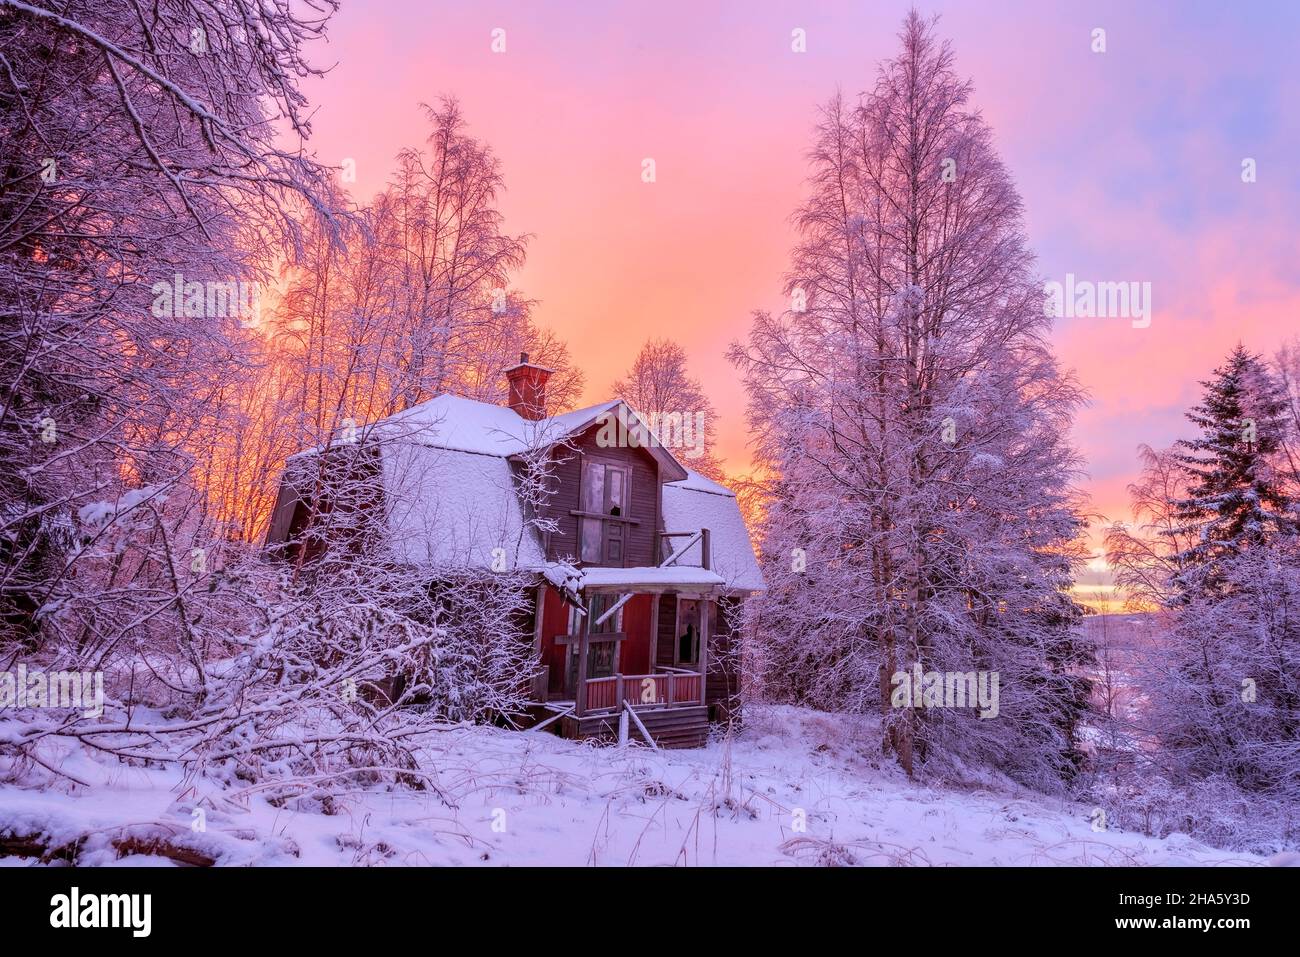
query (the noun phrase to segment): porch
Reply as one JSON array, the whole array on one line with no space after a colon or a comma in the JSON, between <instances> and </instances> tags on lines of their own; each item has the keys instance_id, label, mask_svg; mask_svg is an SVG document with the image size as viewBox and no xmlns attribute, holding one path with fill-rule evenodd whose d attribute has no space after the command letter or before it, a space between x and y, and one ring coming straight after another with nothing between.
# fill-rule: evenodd
<instances>
[{"instance_id":1,"label":"porch","mask_svg":"<svg viewBox=\"0 0 1300 957\"><path fill-rule=\"evenodd\" d=\"M531 694L565 737L611 737L617 735L619 723L630 724L632 737L652 738L668 746L699 746L707 738L709 637L722 580L705 567L658 566L647 568L583 568L580 588L567 594L550 584L538 587L535 643L542 667Z\"/></svg>"}]
</instances>

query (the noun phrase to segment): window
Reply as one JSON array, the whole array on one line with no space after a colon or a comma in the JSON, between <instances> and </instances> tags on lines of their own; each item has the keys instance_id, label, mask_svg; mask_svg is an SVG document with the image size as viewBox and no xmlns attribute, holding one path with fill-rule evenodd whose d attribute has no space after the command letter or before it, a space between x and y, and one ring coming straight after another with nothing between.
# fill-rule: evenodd
<instances>
[{"instance_id":1,"label":"window","mask_svg":"<svg viewBox=\"0 0 1300 957\"><path fill-rule=\"evenodd\" d=\"M625 517L628 505L628 489L630 482L630 470L625 467L586 459L583 464L580 494L580 509L584 514L579 521L580 559L584 562L600 564L622 564L625 557L627 526L624 521L612 521L602 516L618 519Z\"/></svg>"},{"instance_id":2,"label":"window","mask_svg":"<svg viewBox=\"0 0 1300 957\"><path fill-rule=\"evenodd\" d=\"M678 603L677 624L677 646L675 650L675 659L677 665L696 665L699 659L698 600L679 599Z\"/></svg>"}]
</instances>

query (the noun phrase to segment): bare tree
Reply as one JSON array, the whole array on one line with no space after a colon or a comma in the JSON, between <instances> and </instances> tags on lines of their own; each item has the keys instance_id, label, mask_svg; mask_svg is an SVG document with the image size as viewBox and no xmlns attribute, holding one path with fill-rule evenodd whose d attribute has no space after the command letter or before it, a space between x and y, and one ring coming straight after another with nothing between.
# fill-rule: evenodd
<instances>
[{"instance_id":1,"label":"bare tree","mask_svg":"<svg viewBox=\"0 0 1300 957\"><path fill-rule=\"evenodd\" d=\"M1114 569L1115 579L1130 601L1141 607L1166 607L1173 599L1173 582L1184 566L1180 558L1191 544L1189 537L1179 523L1174 503L1186 497L1186 475L1170 451L1157 451L1143 444L1139 449L1142 466L1141 478L1129 486L1134 520L1134 525L1115 523L1106 530L1105 543L1108 564Z\"/></svg>"},{"instance_id":2,"label":"bare tree","mask_svg":"<svg viewBox=\"0 0 1300 957\"><path fill-rule=\"evenodd\" d=\"M725 471L718 456L716 434L717 418L713 405L700 381L688 374L686 353L677 343L665 338L651 338L644 344L627 373L613 384L613 393L624 399L640 414L659 441L665 444L690 468L716 481L726 481Z\"/></svg>"},{"instance_id":3,"label":"bare tree","mask_svg":"<svg viewBox=\"0 0 1300 957\"><path fill-rule=\"evenodd\" d=\"M213 4L155 0L145 8L125 0L0 4L0 142L0 396L0 640L80 654L95 649L131 650L147 640L185 647L188 659L205 640L194 604L206 600L220 549L196 486L194 449L212 438L214 404L248 380L252 320L237 292L265 277L271 258L297 255L306 222L333 224L327 173L293 145L309 133L299 81L317 72L306 59L305 47L323 32L332 0L289 6L238 0Z\"/></svg>"},{"instance_id":4,"label":"bare tree","mask_svg":"<svg viewBox=\"0 0 1300 957\"><path fill-rule=\"evenodd\" d=\"M1087 702L1087 682L1078 674L1089 653L1077 626L1081 611L1066 593L1083 553L1073 480L1080 464L1066 437L1081 391L1057 366L1046 339L1049 323L1024 237L1020 201L980 116L968 108L971 86L954 74L952 51L915 12L903 24L900 55L883 65L873 90L853 107L837 96L823 111L811 155L810 197L794 216L800 235L787 285L792 307L782 316L756 315L747 346L731 349L748 389L762 494L762 550L769 591L751 606L769 666L768 685L799 701L852 710L882 709L887 746L910 772L927 762L978 760L1003 768L1040 787L1054 787L1080 763L1076 727ZM891 707L893 677L919 665L926 672L1000 672L1003 699L998 719L982 720L969 711Z\"/></svg>"}]
</instances>

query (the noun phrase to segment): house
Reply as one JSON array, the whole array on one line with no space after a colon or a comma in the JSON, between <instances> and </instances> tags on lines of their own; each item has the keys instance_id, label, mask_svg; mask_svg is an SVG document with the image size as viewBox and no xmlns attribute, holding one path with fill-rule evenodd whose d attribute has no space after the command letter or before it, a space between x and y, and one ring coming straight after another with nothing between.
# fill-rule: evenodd
<instances>
[{"instance_id":1,"label":"house","mask_svg":"<svg viewBox=\"0 0 1300 957\"><path fill-rule=\"evenodd\" d=\"M546 415L547 370L523 357L507 371L510 398L504 407L443 394L365 428L365 441L377 448L373 470L382 476L384 530L402 561L426 566L526 571L537 674L530 690L533 718L568 737L613 737L623 717L633 733L670 747L702 745L710 721L726 721L732 713L740 684L736 613L745 597L765 587L734 493L685 467L651 432L624 401L617 399L561 415ZM306 519L304 498L283 483L268 534L268 544L293 541Z\"/></svg>"}]
</instances>

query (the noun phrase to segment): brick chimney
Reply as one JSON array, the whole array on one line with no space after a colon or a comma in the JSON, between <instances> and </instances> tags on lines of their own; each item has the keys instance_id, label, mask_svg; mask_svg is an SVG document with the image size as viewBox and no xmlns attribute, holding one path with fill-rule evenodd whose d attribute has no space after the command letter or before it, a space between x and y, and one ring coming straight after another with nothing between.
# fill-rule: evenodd
<instances>
[{"instance_id":1,"label":"brick chimney","mask_svg":"<svg viewBox=\"0 0 1300 957\"><path fill-rule=\"evenodd\" d=\"M520 363L503 371L509 381L509 407L523 418L534 421L546 418L546 384L554 370L530 363L528 353L520 353Z\"/></svg>"}]
</instances>

